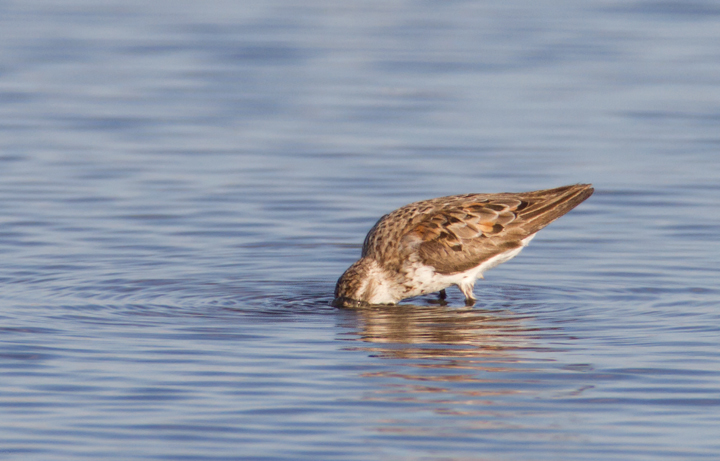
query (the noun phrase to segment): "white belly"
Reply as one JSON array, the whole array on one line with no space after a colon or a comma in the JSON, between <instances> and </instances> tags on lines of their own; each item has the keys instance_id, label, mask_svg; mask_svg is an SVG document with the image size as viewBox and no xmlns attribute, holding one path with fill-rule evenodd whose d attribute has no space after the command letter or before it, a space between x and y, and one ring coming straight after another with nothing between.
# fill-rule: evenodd
<instances>
[{"instance_id":1,"label":"white belly","mask_svg":"<svg viewBox=\"0 0 720 461\"><path fill-rule=\"evenodd\" d=\"M410 275L412 289L403 296L410 297L436 292L446 288L452 285L465 286L469 285L472 286L478 278L482 278L484 273L488 270L508 261L518 255L527 244L531 241L535 234L534 234L521 241L522 246L497 255L466 271L453 274L441 274L436 272L433 267L419 264L415 265Z\"/></svg>"}]
</instances>

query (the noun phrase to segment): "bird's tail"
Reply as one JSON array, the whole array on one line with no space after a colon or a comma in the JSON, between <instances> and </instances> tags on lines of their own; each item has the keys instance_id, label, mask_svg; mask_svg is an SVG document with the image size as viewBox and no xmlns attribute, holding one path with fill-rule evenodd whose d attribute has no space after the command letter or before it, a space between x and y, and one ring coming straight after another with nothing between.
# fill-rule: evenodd
<instances>
[{"instance_id":1,"label":"bird's tail","mask_svg":"<svg viewBox=\"0 0 720 461\"><path fill-rule=\"evenodd\" d=\"M522 209L518 208L517 212L518 216L525 222L523 227L529 234L533 234L570 211L593 194L594 190L591 184L577 184L557 188L537 191L521 194L519 198L527 204Z\"/></svg>"}]
</instances>

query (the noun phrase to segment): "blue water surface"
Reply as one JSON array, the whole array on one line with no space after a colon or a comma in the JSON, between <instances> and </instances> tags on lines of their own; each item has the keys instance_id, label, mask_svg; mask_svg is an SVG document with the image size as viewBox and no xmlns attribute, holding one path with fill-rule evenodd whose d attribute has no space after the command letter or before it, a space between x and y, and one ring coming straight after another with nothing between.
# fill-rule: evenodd
<instances>
[{"instance_id":1,"label":"blue water surface","mask_svg":"<svg viewBox=\"0 0 720 461\"><path fill-rule=\"evenodd\" d=\"M708 460L720 457L720 155L720 7L715 2L645 1L366 2L94 1L0 2L0 457L4 460L544 460ZM449 289L447 307L426 296L396 306L349 310L330 307L335 279L358 257L365 233L381 215L410 202L449 194L533 190L581 182L593 182L597 192L586 202L540 233L518 258L491 271L474 289L479 303L468 309L459 290Z\"/></svg>"}]
</instances>

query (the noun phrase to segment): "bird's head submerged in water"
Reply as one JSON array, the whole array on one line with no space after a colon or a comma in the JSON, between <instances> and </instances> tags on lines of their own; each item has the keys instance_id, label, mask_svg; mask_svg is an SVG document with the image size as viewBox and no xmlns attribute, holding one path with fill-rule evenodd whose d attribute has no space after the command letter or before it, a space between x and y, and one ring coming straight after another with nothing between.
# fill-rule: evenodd
<instances>
[{"instance_id":1,"label":"bird's head submerged in water","mask_svg":"<svg viewBox=\"0 0 720 461\"><path fill-rule=\"evenodd\" d=\"M347 269L339 279L335 288L333 305L337 307L355 307L372 304L393 304L398 301L388 292L390 285L386 279L386 274L374 259L364 257L357 261Z\"/></svg>"}]
</instances>

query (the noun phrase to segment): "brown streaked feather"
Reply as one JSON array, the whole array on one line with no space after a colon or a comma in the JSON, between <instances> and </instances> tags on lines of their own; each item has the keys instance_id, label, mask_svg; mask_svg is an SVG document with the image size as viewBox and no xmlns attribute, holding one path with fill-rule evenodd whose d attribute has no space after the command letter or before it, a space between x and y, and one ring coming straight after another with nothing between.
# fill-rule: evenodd
<instances>
[{"instance_id":1,"label":"brown streaked feather","mask_svg":"<svg viewBox=\"0 0 720 461\"><path fill-rule=\"evenodd\" d=\"M524 193L470 194L445 197L414 203L401 208L380 219L367 235L363 248L363 256L369 256L383 262L386 269L398 271L409 256L415 254L422 263L434 267L438 273L450 274L464 271L477 266L487 259L523 245L522 240L530 236L571 210L594 193L590 185L580 184L552 189Z\"/></svg>"}]
</instances>

